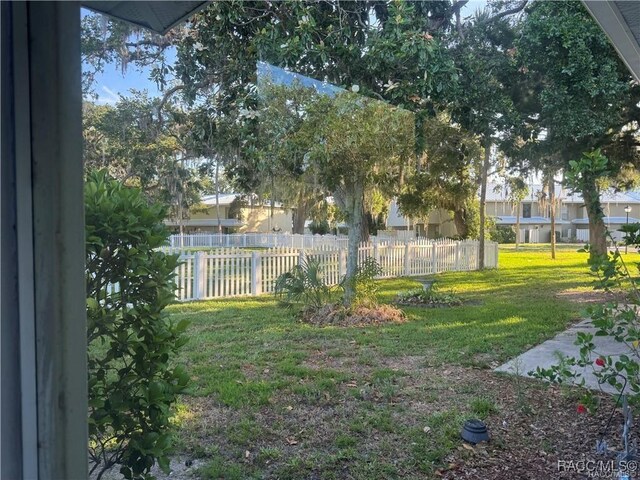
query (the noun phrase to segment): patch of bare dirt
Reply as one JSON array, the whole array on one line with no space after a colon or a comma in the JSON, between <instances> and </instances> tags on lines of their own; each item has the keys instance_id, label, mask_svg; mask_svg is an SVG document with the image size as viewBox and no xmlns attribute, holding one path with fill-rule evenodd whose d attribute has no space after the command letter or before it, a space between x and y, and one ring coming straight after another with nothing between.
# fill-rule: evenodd
<instances>
[{"instance_id":1,"label":"patch of bare dirt","mask_svg":"<svg viewBox=\"0 0 640 480\"><path fill-rule=\"evenodd\" d=\"M220 406L206 398L187 400L196 415L189 429L202 444L214 444L222 455L237 458L243 456L244 463L260 468L263 478L279 478L279 472L285 459L298 458L310 462L310 471L299 478L323 478L321 470L314 472L313 462L335 451L335 438L347 431L354 420L361 418L368 423L367 416L385 407L394 427L387 429L384 424L372 428L358 439L358 449L363 455L393 464L401 475L423 475L411 466L413 461L405 432L424 428L423 421L431 415L455 409L467 409L470 401L480 396L494 399L497 408L485 420L491 435L490 443L471 446L460 441L441 463L434 466L435 478L488 480L519 479L572 479L587 478L574 472L559 472L558 461L602 460L595 452L596 441L604 437L612 448L621 449L619 430L622 420L619 410L615 410L611 428L605 428L614 406L613 398L604 395L597 413L577 413L582 391L577 389L563 389L533 380L497 374L487 370L459 367L436 369L426 366L421 356L408 359L392 359L387 363L376 365L400 369L406 374L396 381L397 391L391 395L382 395L375 383L368 381L366 367L361 367L356 379L342 381L336 392L311 399L285 394L272 397L271 403L251 416L260 433L243 445L232 444L227 433L239 419L237 411ZM258 460L258 452L275 448L281 452L281 459L268 462ZM346 479L350 477L351 466L348 461L341 467Z\"/></svg>"},{"instance_id":2,"label":"patch of bare dirt","mask_svg":"<svg viewBox=\"0 0 640 480\"><path fill-rule=\"evenodd\" d=\"M436 471L437 476L448 479L474 479L501 480L506 478L529 479L589 479L587 473L569 469L566 465L590 464L597 468L598 462L608 463L615 458L613 454L603 455L596 454L596 442L604 439L612 450L620 451L622 447L621 436L622 415L611 397L604 395L600 397L600 405L595 413L580 413L578 409L582 392L578 389L564 390L555 386L541 388L529 385L534 381L510 378L499 378L488 391L498 388L502 394L499 411L485 419L491 435L491 441L474 446L463 443L445 459L446 465ZM633 438L638 438L638 431L635 426L632 433ZM617 478L612 475L607 476L601 471L601 478ZM520 381L526 384L514 388ZM611 425L606 426L612 413Z\"/></svg>"},{"instance_id":3,"label":"patch of bare dirt","mask_svg":"<svg viewBox=\"0 0 640 480\"><path fill-rule=\"evenodd\" d=\"M172 461L173 476L158 475L158 479L199 478L194 467L206 465L211 460L238 466L264 479L385 478L380 471L363 473L369 460L393 469L393 478L431 478L489 480L520 479L583 479L586 475L558 471L559 462L597 461L604 459L595 454L595 441L604 438L612 448L620 449L621 413L611 396L595 395L601 404L595 413L577 413L585 390L552 386L536 380L495 373L489 370L456 366L430 366L425 356L378 357L373 365L360 364L353 356L334 357L319 349L306 360L305 365L319 370L336 369L349 375L334 380L335 388L314 389L314 375L297 380L294 389L277 390L266 405L256 408L234 408L221 405L214 397L183 397L188 414L181 420L181 454ZM491 436L489 443L474 446L463 443L454 430L452 450L426 470L418 465L424 457L416 453L416 444L442 434L437 423L427 428L428 418L454 411L463 412L466 419L475 416L469 406L479 398L486 398L495 407L484 419ZM336 457L340 443L351 437L355 439L352 448L357 454L352 457ZM382 381L375 375L386 369L399 372ZM631 438L638 438L638 430L634 424ZM607 430L607 423L613 411L611 426ZM441 444L433 440L434 450Z\"/></svg>"},{"instance_id":4,"label":"patch of bare dirt","mask_svg":"<svg viewBox=\"0 0 640 480\"><path fill-rule=\"evenodd\" d=\"M557 298L565 299L573 303L583 304L587 305L590 304L595 304L609 302L625 302L627 299L627 294L623 292L608 292L601 290L586 290L568 289L556 294Z\"/></svg>"},{"instance_id":5,"label":"patch of bare dirt","mask_svg":"<svg viewBox=\"0 0 640 480\"><path fill-rule=\"evenodd\" d=\"M329 304L316 311L311 311L303 312L301 318L303 322L318 326L340 326L347 327L380 325L388 323L402 323L407 320L403 311L393 306L384 304L369 307L367 306L358 306L350 308L346 308L340 304Z\"/></svg>"}]
</instances>

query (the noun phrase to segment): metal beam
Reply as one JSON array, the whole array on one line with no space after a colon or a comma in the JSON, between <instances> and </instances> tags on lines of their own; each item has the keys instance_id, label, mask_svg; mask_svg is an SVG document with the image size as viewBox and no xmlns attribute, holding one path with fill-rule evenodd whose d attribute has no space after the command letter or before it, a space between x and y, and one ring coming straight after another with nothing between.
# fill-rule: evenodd
<instances>
[{"instance_id":1,"label":"metal beam","mask_svg":"<svg viewBox=\"0 0 640 480\"><path fill-rule=\"evenodd\" d=\"M617 52L632 74L636 81L640 81L640 46L629 26L614 1L590 0L583 0L583 3L589 12L609 38ZM636 4L639 9L640 4Z\"/></svg>"},{"instance_id":2,"label":"metal beam","mask_svg":"<svg viewBox=\"0 0 640 480\"><path fill-rule=\"evenodd\" d=\"M84 0L82 6L94 11L151 31L163 35L180 23L207 6L208 1L118 1Z\"/></svg>"}]
</instances>

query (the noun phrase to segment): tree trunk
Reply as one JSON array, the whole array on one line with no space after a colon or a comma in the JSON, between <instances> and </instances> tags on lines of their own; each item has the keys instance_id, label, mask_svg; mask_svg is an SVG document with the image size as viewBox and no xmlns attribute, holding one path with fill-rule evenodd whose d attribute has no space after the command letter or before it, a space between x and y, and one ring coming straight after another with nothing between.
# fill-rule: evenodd
<instances>
[{"instance_id":1,"label":"tree trunk","mask_svg":"<svg viewBox=\"0 0 640 480\"><path fill-rule=\"evenodd\" d=\"M466 212L464 208L460 208L453 211L453 218L456 229L458 236L462 239L466 239L468 236L468 226L466 222Z\"/></svg>"},{"instance_id":2,"label":"tree trunk","mask_svg":"<svg viewBox=\"0 0 640 480\"><path fill-rule=\"evenodd\" d=\"M550 210L551 236L551 258L555 260L556 258L556 244L555 225L556 227L555 218L555 184L553 172L549 177L549 188Z\"/></svg>"},{"instance_id":3,"label":"tree trunk","mask_svg":"<svg viewBox=\"0 0 640 480\"><path fill-rule=\"evenodd\" d=\"M365 211L364 204L362 210L362 215L361 230L360 241L364 242L369 241L372 222L372 216L369 212Z\"/></svg>"},{"instance_id":4,"label":"tree trunk","mask_svg":"<svg viewBox=\"0 0 640 480\"><path fill-rule=\"evenodd\" d=\"M516 251L519 249L520 239L520 218L521 214L522 202L521 200L518 200L516 204L516 235L515 239L516 243L515 247Z\"/></svg>"},{"instance_id":5,"label":"tree trunk","mask_svg":"<svg viewBox=\"0 0 640 480\"><path fill-rule=\"evenodd\" d=\"M344 283L344 305L348 307L353 303L356 293L355 277L357 272L358 264L358 253L361 240L363 213L364 190L362 182L357 181L352 185L352 189L346 190L347 217L348 233L348 246L346 272Z\"/></svg>"},{"instance_id":6,"label":"tree trunk","mask_svg":"<svg viewBox=\"0 0 640 480\"><path fill-rule=\"evenodd\" d=\"M218 225L218 234L222 234L221 216L219 198L219 158L216 161L215 177L216 199L216 213Z\"/></svg>"},{"instance_id":7,"label":"tree trunk","mask_svg":"<svg viewBox=\"0 0 640 480\"><path fill-rule=\"evenodd\" d=\"M276 178L272 177L271 186L272 187L271 192L270 208L269 221L269 229L272 233L273 232L275 231L275 227L273 225L274 212L275 200L275 179Z\"/></svg>"},{"instance_id":8,"label":"tree trunk","mask_svg":"<svg viewBox=\"0 0 640 480\"><path fill-rule=\"evenodd\" d=\"M307 215L308 206L303 193L301 193L298 198L297 206L296 210L294 214L293 223L293 234L304 234L304 232Z\"/></svg>"},{"instance_id":9,"label":"tree trunk","mask_svg":"<svg viewBox=\"0 0 640 480\"><path fill-rule=\"evenodd\" d=\"M479 247L479 254L478 265L481 270L485 268L485 263L484 259L485 255L485 238L486 216L486 199L487 189L488 173L490 165L491 147L491 140L486 140L484 147L484 159L482 167L481 176L480 205L480 210L479 214L480 218Z\"/></svg>"},{"instance_id":10,"label":"tree trunk","mask_svg":"<svg viewBox=\"0 0 640 480\"><path fill-rule=\"evenodd\" d=\"M604 222L604 215L601 204L598 191L594 180L588 184L584 183L582 193L586 208L589 220L589 233L590 257L593 259L598 256L606 255L607 251L606 238L606 226Z\"/></svg>"}]
</instances>

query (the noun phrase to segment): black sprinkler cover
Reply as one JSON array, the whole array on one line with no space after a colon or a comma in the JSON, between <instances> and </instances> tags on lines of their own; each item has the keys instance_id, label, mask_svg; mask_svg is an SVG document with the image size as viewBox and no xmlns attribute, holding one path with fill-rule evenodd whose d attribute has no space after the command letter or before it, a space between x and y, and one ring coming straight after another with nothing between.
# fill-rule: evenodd
<instances>
[{"instance_id":1,"label":"black sprinkler cover","mask_svg":"<svg viewBox=\"0 0 640 480\"><path fill-rule=\"evenodd\" d=\"M470 443L475 444L485 441L489 441L489 434L485 423L479 420L475 419L470 419L465 422L461 435L464 440Z\"/></svg>"}]
</instances>

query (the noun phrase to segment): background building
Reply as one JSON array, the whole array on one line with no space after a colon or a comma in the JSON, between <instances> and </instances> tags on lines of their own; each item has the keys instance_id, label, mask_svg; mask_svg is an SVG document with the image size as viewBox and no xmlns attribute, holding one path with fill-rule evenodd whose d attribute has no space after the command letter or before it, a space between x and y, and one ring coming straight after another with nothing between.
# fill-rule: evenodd
<instances>
[{"instance_id":1,"label":"background building","mask_svg":"<svg viewBox=\"0 0 640 480\"><path fill-rule=\"evenodd\" d=\"M220 224L223 233L247 233L254 232L259 233L286 232L290 233L292 229L292 210L284 208L282 204L276 202L272 210L269 202L258 203L256 198L252 200L241 194L219 194L220 215L218 220L216 201L216 195L203 196L200 205L190 217L179 222L175 219L169 219L164 222L172 228L179 230L181 222L184 233L197 233L202 232L217 233Z\"/></svg>"},{"instance_id":2,"label":"background building","mask_svg":"<svg viewBox=\"0 0 640 480\"><path fill-rule=\"evenodd\" d=\"M551 208L548 193L541 184L529 184L529 194L521 201L520 214L520 242L525 243L549 243L551 239ZM581 195L573 193L558 185L555 192L556 201L555 224L556 236L559 241L572 242L583 242L589 240L587 212ZM458 234L451 215L448 211L439 209L433 211L424 219L407 219L400 213L395 200L390 206L387 224L389 230L412 230L415 236L423 236L428 238L453 237ZM640 192L634 191L620 192L606 191L601 194L601 200L605 216L605 224L615 238L621 239L622 234L618 231L626 222L633 223L640 222ZM508 191L503 184L488 184L486 208L488 217L493 218L497 226L511 227L515 230L517 222L517 205L509 199Z\"/></svg>"}]
</instances>

